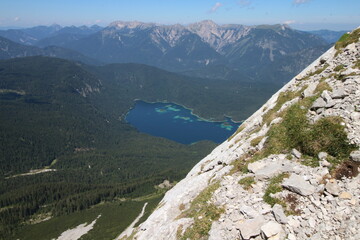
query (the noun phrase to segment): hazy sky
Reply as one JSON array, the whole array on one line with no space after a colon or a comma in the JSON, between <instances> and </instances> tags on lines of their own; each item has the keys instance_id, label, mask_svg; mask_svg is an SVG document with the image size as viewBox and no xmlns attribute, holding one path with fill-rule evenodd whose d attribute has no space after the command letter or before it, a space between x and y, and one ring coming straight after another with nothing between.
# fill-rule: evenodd
<instances>
[{"instance_id":1,"label":"hazy sky","mask_svg":"<svg viewBox=\"0 0 360 240\"><path fill-rule=\"evenodd\" d=\"M248 25L286 23L295 28L306 30L320 29L345 30L352 29L360 25L360 0L0 0L0 27L10 26L15 27L26 27L40 25L48 25L56 23L62 25L89 25L96 24L104 26L115 20L132 21L134 20L167 24L181 23L185 24L208 19L212 20L219 24L231 23Z\"/></svg>"}]
</instances>

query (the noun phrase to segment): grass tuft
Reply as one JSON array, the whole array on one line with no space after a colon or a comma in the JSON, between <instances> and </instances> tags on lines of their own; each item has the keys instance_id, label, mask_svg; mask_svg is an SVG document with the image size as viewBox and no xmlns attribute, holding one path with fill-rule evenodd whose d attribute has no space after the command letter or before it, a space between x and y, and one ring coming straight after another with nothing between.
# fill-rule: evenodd
<instances>
[{"instance_id":1,"label":"grass tuft","mask_svg":"<svg viewBox=\"0 0 360 240\"><path fill-rule=\"evenodd\" d=\"M251 140L250 145L253 147L257 146L261 141L264 137L265 136L259 136Z\"/></svg>"},{"instance_id":2,"label":"grass tuft","mask_svg":"<svg viewBox=\"0 0 360 240\"><path fill-rule=\"evenodd\" d=\"M242 185L245 190L249 190L251 187L251 185L255 183L255 181L254 177L253 177L249 176L251 177L246 177L241 179L238 183L241 185Z\"/></svg>"},{"instance_id":3,"label":"grass tuft","mask_svg":"<svg viewBox=\"0 0 360 240\"><path fill-rule=\"evenodd\" d=\"M334 68L334 71L338 72L339 71L344 69L344 65L342 64L337 66Z\"/></svg>"},{"instance_id":4,"label":"grass tuft","mask_svg":"<svg viewBox=\"0 0 360 240\"><path fill-rule=\"evenodd\" d=\"M270 205L273 206L276 204L280 204L281 205L285 208L286 206L285 202L283 200L276 198L271 197L271 194L274 194L282 191L282 187L281 184L284 178L288 178L289 176L289 174L287 173L283 173L276 176L271 179L263 197L263 200Z\"/></svg>"},{"instance_id":5,"label":"grass tuft","mask_svg":"<svg viewBox=\"0 0 360 240\"><path fill-rule=\"evenodd\" d=\"M214 191L220 187L220 183L216 183L209 186L200 193L192 202L190 208L181 214L178 218L183 218L185 217L194 219L194 222L192 226L188 227L185 231L183 235L181 235L181 231L177 231L178 239L184 240L191 239L189 240L202 239L206 239L210 230L213 221L219 219L220 215L224 212L224 209L216 206L210 201Z\"/></svg>"},{"instance_id":6,"label":"grass tuft","mask_svg":"<svg viewBox=\"0 0 360 240\"><path fill-rule=\"evenodd\" d=\"M271 121L277 117L276 113L278 112L283 105L285 103L297 97L300 97L303 90L301 90L297 92L288 91L280 93L277 100L276 105L271 109L266 112L263 116L263 123L266 123L268 126L271 122Z\"/></svg>"},{"instance_id":7,"label":"grass tuft","mask_svg":"<svg viewBox=\"0 0 360 240\"><path fill-rule=\"evenodd\" d=\"M355 63L354 68L356 68L360 69L360 60L357 60Z\"/></svg>"},{"instance_id":8,"label":"grass tuft","mask_svg":"<svg viewBox=\"0 0 360 240\"><path fill-rule=\"evenodd\" d=\"M316 88L315 87L314 93L321 93L326 90L331 91L332 91L332 89L328 83L324 81L320 81Z\"/></svg>"}]
</instances>

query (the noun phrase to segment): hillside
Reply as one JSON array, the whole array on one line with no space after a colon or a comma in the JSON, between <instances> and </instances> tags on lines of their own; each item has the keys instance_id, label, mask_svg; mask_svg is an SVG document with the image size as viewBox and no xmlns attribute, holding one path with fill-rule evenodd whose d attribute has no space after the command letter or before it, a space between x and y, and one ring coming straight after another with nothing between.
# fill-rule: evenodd
<instances>
[{"instance_id":1,"label":"hillside","mask_svg":"<svg viewBox=\"0 0 360 240\"><path fill-rule=\"evenodd\" d=\"M359 205L360 183L359 169L360 121L359 107L360 101L360 40L360 28L345 35L330 49L289 82L256 112L242 124L235 134L215 149L189 172L187 176L170 190L147 220L136 228L131 235L121 239L297 239L360 239L357 229L360 219Z\"/></svg>"},{"instance_id":2,"label":"hillside","mask_svg":"<svg viewBox=\"0 0 360 240\"><path fill-rule=\"evenodd\" d=\"M69 60L82 62L86 64L98 65L102 63L98 61L90 58L83 55L76 51L55 46L51 46L43 48L37 48L39 47L25 45L14 42L6 38L0 37L0 60L7 59L24 57L35 56L44 56L55 57Z\"/></svg>"}]
</instances>

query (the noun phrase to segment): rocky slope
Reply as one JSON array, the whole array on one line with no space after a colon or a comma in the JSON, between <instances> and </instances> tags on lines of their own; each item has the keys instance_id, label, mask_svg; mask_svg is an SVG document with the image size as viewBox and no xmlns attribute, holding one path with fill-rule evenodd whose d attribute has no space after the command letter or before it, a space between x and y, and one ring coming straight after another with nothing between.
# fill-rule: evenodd
<instances>
[{"instance_id":1,"label":"rocky slope","mask_svg":"<svg viewBox=\"0 0 360 240\"><path fill-rule=\"evenodd\" d=\"M157 208L147 220L134 230L129 239L298 239L360 239L358 228L360 221L360 178L357 174L360 161L360 53L360 28L343 38L335 45L282 88L261 108L245 121L234 135L215 149L189 172L186 178L181 181L168 192Z\"/></svg>"}]
</instances>

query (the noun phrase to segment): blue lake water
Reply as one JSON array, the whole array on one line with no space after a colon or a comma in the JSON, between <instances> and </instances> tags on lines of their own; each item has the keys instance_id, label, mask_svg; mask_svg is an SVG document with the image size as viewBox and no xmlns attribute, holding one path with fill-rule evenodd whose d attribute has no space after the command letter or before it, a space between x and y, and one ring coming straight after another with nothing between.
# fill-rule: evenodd
<instances>
[{"instance_id":1,"label":"blue lake water","mask_svg":"<svg viewBox=\"0 0 360 240\"><path fill-rule=\"evenodd\" d=\"M138 100L133 108L128 113L125 120L142 132L155 136L163 137L184 144L189 144L203 140L209 140L218 143L225 141L229 137L236 131L240 124L232 121L228 118L222 122L215 122L207 121L191 113L191 110L185 108L179 105L171 103L149 103Z\"/></svg>"}]
</instances>

